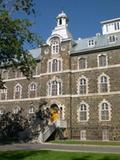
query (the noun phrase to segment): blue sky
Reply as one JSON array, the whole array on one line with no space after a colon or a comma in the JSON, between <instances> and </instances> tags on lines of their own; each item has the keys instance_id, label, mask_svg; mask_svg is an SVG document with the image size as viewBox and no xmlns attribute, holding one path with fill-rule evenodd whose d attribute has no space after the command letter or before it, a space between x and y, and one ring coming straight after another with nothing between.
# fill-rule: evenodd
<instances>
[{"instance_id":1,"label":"blue sky","mask_svg":"<svg viewBox=\"0 0 120 160\"><path fill-rule=\"evenodd\" d=\"M32 28L33 31L42 36L45 41L51 33L52 29L56 26L56 22L55 18L62 10L68 15L69 19L69 29L72 34L74 39L76 39L79 37L83 38L88 37L94 36L96 33L101 32L101 26L100 22L104 20L120 17L120 0L35 0L36 5L35 7L36 13L36 17L32 17L32 21L35 23Z\"/></svg>"}]
</instances>

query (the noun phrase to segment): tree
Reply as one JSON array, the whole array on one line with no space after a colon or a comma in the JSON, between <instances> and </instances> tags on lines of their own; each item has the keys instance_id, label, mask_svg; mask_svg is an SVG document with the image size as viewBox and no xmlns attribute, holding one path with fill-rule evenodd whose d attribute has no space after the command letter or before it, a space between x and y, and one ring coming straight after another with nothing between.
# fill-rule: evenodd
<instances>
[{"instance_id":1,"label":"tree","mask_svg":"<svg viewBox=\"0 0 120 160\"><path fill-rule=\"evenodd\" d=\"M6 68L8 67L19 68L20 72L21 70L25 76L29 79L32 77L32 73L36 65L36 63L32 56L29 52L28 49L25 48L25 44L31 44L36 45L40 44L40 40L35 34L30 31L30 26L31 28L32 24L28 19L16 18L18 19L13 18L12 13L23 11L24 13L28 15L33 13L34 14L35 13L34 8L34 0L0 0L0 68ZM4 83L0 83L0 88L3 88ZM1 78L1 74L0 77L0 82L3 82Z\"/></svg>"}]
</instances>

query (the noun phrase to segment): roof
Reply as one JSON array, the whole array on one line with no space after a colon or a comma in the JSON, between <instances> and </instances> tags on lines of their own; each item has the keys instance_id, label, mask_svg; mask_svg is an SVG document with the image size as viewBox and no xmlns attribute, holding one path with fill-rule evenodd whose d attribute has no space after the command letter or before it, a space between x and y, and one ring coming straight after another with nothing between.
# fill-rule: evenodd
<instances>
[{"instance_id":1,"label":"roof","mask_svg":"<svg viewBox=\"0 0 120 160\"><path fill-rule=\"evenodd\" d=\"M106 21L101 21L101 24L112 23L110 22L120 21L120 18L113 18L115 19L105 20Z\"/></svg>"},{"instance_id":2,"label":"roof","mask_svg":"<svg viewBox=\"0 0 120 160\"><path fill-rule=\"evenodd\" d=\"M75 44L71 49L71 54L81 53L85 52L98 50L101 49L113 47L118 46L120 46L120 32L116 32L118 33L103 35L97 35L93 37L82 39L76 40L75 42L76 46ZM114 35L116 38L117 36L117 38L115 42L109 42L109 37L110 35ZM89 46L89 40L93 40L94 41L94 45L93 46Z\"/></svg>"},{"instance_id":3,"label":"roof","mask_svg":"<svg viewBox=\"0 0 120 160\"><path fill-rule=\"evenodd\" d=\"M32 55L34 59L39 60L41 59L41 48L37 48L33 49L29 50L29 51Z\"/></svg>"}]
</instances>

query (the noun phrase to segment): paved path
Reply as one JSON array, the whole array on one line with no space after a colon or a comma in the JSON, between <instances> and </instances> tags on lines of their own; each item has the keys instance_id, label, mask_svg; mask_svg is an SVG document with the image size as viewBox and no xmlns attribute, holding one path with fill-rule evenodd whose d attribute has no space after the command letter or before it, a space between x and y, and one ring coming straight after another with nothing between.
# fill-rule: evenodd
<instances>
[{"instance_id":1,"label":"paved path","mask_svg":"<svg viewBox=\"0 0 120 160\"><path fill-rule=\"evenodd\" d=\"M43 143L45 144L16 144L4 145L0 145L0 150L4 151L9 150L55 150L68 151L83 152L93 152L108 153L115 153L120 154L120 146L106 146L90 145L77 145L57 144Z\"/></svg>"}]
</instances>

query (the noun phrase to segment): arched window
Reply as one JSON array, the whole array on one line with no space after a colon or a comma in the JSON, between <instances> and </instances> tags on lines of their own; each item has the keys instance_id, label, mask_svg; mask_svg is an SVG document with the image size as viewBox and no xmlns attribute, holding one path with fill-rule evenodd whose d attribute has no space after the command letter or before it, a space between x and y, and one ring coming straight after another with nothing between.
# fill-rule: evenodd
<instances>
[{"instance_id":1,"label":"arched window","mask_svg":"<svg viewBox=\"0 0 120 160\"><path fill-rule=\"evenodd\" d=\"M101 55L99 56L98 57L98 61L99 65L98 63L99 67L103 67L107 66L107 56L105 55Z\"/></svg>"},{"instance_id":2,"label":"arched window","mask_svg":"<svg viewBox=\"0 0 120 160\"><path fill-rule=\"evenodd\" d=\"M13 111L14 114L18 114L20 110L20 107L18 106L14 108Z\"/></svg>"},{"instance_id":3,"label":"arched window","mask_svg":"<svg viewBox=\"0 0 120 160\"><path fill-rule=\"evenodd\" d=\"M8 79L8 71L7 70L3 70L2 73L2 79Z\"/></svg>"},{"instance_id":4,"label":"arched window","mask_svg":"<svg viewBox=\"0 0 120 160\"><path fill-rule=\"evenodd\" d=\"M7 88L6 85L4 89L0 89L0 100L6 100L7 98Z\"/></svg>"},{"instance_id":5,"label":"arched window","mask_svg":"<svg viewBox=\"0 0 120 160\"><path fill-rule=\"evenodd\" d=\"M48 63L48 72L58 72L62 70L62 63L61 59L51 59L53 60L49 60Z\"/></svg>"},{"instance_id":6,"label":"arched window","mask_svg":"<svg viewBox=\"0 0 120 160\"><path fill-rule=\"evenodd\" d=\"M80 58L79 61L79 69L83 69L87 68L87 62L85 58Z\"/></svg>"},{"instance_id":7,"label":"arched window","mask_svg":"<svg viewBox=\"0 0 120 160\"><path fill-rule=\"evenodd\" d=\"M51 40L51 53L54 54L58 54L59 52L59 45L60 41L59 43L59 38L55 38Z\"/></svg>"},{"instance_id":8,"label":"arched window","mask_svg":"<svg viewBox=\"0 0 120 160\"><path fill-rule=\"evenodd\" d=\"M49 81L48 84L48 95L52 96L61 95L62 93L62 82L59 80L52 80L54 81Z\"/></svg>"},{"instance_id":9,"label":"arched window","mask_svg":"<svg viewBox=\"0 0 120 160\"><path fill-rule=\"evenodd\" d=\"M88 83L86 77L81 77L78 81L78 94L87 94L88 90Z\"/></svg>"},{"instance_id":10,"label":"arched window","mask_svg":"<svg viewBox=\"0 0 120 160\"><path fill-rule=\"evenodd\" d=\"M104 93L105 92L109 92L109 81L108 76L104 75L103 75L99 77L99 85L98 89L99 87L99 92Z\"/></svg>"},{"instance_id":11,"label":"arched window","mask_svg":"<svg viewBox=\"0 0 120 160\"><path fill-rule=\"evenodd\" d=\"M88 121L89 117L89 108L88 104L87 104L84 102L83 102L79 104L81 105L80 106L78 110L78 119L81 123L82 122Z\"/></svg>"},{"instance_id":12,"label":"arched window","mask_svg":"<svg viewBox=\"0 0 120 160\"><path fill-rule=\"evenodd\" d=\"M100 103L99 106L99 120L102 121L109 121L111 118L111 106L108 102L104 101Z\"/></svg>"},{"instance_id":13,"label":"arched window","mask_svg":"<svg viewBox=\"0 0 120 160\"><path fill-rule=\"evenodd\" d=\"M14 89L14 99L21 99L22 95L22 86L19 84L17 84Z\"/></svg>"},{"instance_id":14,"label":"arched window","mask_svg":"<svg viewBox=\"0 0 120 160\"><path fill-rule=\"evenodd\" d=\"M2 108L0 108L0 115L3 115L5 112L6 111Z\"/></svg>"},{"instance_id":15,"label":"arched window","mask_svg":"<svg viewBox=\"0 0 120 160\"><path fill-rule=\"evenodd\" d=\"M37 84L33 82L33 84L32 82L29 86L29 98L33 98L37 96Z\"/></svg>"},{"instance_id":16,"label":"arched window","mask_svg":"<svg viewBox=\"0 0 120 160\"><path fill-rule=\"evenodd\" d=\"M34 106L30 106L29 110L29 114L31 114L35 113L35 107Z\"/></svg>"}]
</instances>

